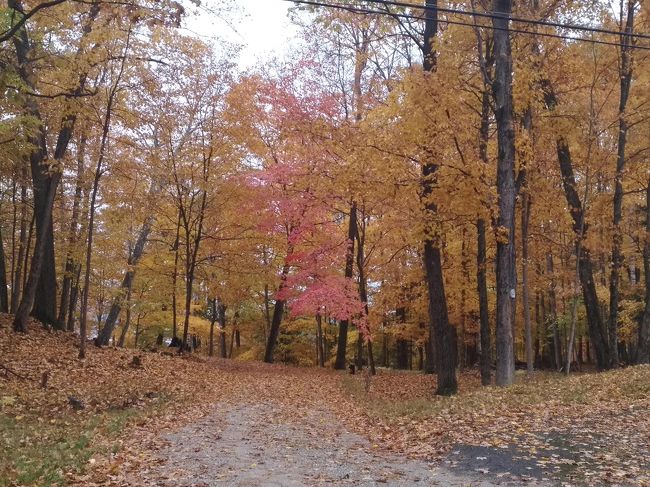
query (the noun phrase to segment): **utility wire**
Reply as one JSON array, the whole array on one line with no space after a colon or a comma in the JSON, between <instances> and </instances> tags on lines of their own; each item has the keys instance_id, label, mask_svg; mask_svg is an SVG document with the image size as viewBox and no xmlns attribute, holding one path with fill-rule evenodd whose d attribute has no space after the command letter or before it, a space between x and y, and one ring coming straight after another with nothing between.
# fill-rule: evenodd
<instances>
[{"instance_id":1,"label":"utility wire","mask_svg":"<svg viewBox=\"0 0 650 487\"><path fill-rule=\"evenodd\" d=\"M435 11L454 14L494 19L506 19L515 22L553 27L562 29L604 34L637 38L642 39L650 39L650 34L636 33L627 32L575 24L567 24L549 21L534 19L529 19L518 17L514 17L504 13L498 12L476 12L446 7L437 7L408 3L396 0L364 0L370 3L384 5L384 6L407 7L425 11ZM387 7L386 12L390 12Z\"/></svg>"},{"instance_id":2,"label":"utility wire","mask_svg":"<svg viewBox=\"0 0 650 487\"><path fill-rule=\"evenodd\" d=\"M574 41L585 42L596 44L630 48L640 50L646 50L650 51L650 46L642 45L632 45L615 42L584 38L585 37L576 37L554 33L536 32L520 29L495 27L491 25L483 25L445 19L438 19L439 22L449 24L475 28L480 27L491 30L508 31L508 32ZM375 10L347 5L328 3L324 1L312 0L284 0L298 4L343 10L353 13L367 15L379 15L416 20L425 20L425 16L394 12L383 10ZM622 35L629 37L631 34L623 33ZM496 18L502 18L504 17L492 16ZM472 11L467 14L473 15Z\"/></svg>"}]
</instances>

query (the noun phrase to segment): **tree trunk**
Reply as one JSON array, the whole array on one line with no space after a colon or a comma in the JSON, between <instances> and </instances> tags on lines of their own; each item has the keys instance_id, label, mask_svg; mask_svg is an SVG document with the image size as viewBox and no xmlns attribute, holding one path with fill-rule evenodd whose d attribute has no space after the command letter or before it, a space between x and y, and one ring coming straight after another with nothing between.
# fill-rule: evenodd
<instances>
[{"instance_id":1,"label":"tree trunk","mask_svg":"<svg viewBox=\"0 0 650 487\"><path fill-rule=\"evenodd\" d=\"M366 319L369 315L367 289L367 285L365 269L365 250L366 221L363 212L360 227L357 220L357 227L355 232L357 240L357 253L358 287L360 300L364 305L364 311ZM370 368L371 375L375 375L376 371L372 346L372 338L369 327L367 330L367 336L362 337L360 332L359 339L360 339L358 353L362 358L363 342L364 337L367 344L368 356L368 364ZM361 359L358 366L360 371L363 362Z\"/></svg>"},{"instance_id":2,"label":"tree trunk","mask_svg":"<svg viewBox=\"0 0 650 487\"><path fill-rule=\"evenodd\" d=\"M270 299L269 288L268 284L265 284L264 287L264 319L265 317L263 333L264 331L264 336L265 342L268 338L268 333L271 327Z\"/></svg>"},{"instance_id":3,"label":"tree trunk","mask_svg":"<svg viewBox=\"0 0 650 487\"><path fill-rule=\"evenodd\" d=\"M56 268L55 261L53 229L51 210L48 222L44 223L41 218L41 223L46 225L47 230L44 236L45 239L43 252L41 257L43 260L40 271L36 292L34 304L31 315L39 321L50 325L58 329L62 328L57 319L56 286ZM39 221L38 215L43 213L37 212L36 225L38 229Z\"/></svg>"},{"instance_id":4,"label":"tree trunk","mask_svg":"<svg viewBox=\"0 0 650 487\"><path fill-rule=\"evenodd\" d=\"M356 366L358 371L363 371L363 337L362 330L358 328L358 334L356 354Z\"/></svg>"},{"instance_id":5,"label":"tree trunk","mask_svg":"<svg viewBox=\"0 0 650 487\"><path fill-rule=\"evenodd\" d=\"M134 342L134 348L137 349L140 336L142 331L141 330L140 324L142 316L143 315L139 312L136 321L136 326Z\"/></svg>"},{"instance_id":6,"label":"tree trunk","mask_svg":"<svg viewBox=\"0 0 650 487\"><path fill-rule=\"evenodd\" d=\"M556 137L556 149L562 177L562 183L565 195L573 221L573 228L575 235L576 255L580 256L578 260L579 274L586 311L590 340L594 348L598 368L602 370L609 367L609 355L608 336L601 316L599 303L593 276L593 268L590 251L584 244L584 239L589 227L584 220L584 209L576 188L576 181L574 173L571 154L568 142L560 133ZM557 98L549 80L542 80L545 103L549 110L553 111L557 105Z\"/></svg>"},{"instance_id":7,"label":"tree trunk","mask_svg":"<svg viewBox=\"0 0 650 487\"><path fill-rule=\"evenodd\" d=\"M25 107L27 113L40 123L35 134L28 138L33 147L30 156L30 160L34 197L34 216L36 224L36 241L24 292L14 320L14 329L21 331L26 331L27 318L30 313L39 320L58 328L62 326L57 320L56 297L56 276L52 216L53 206L57 188L62 174L59 164L64 158L76 121L76 113L67 113L62 117L52 164L48 160L45 129L41 123L42 119L37 103L33 98L28 98ZM32 91L36 92L31 71L31 45L26 27L23 26L12 39L15 48L18 65L18 74L22 80ZM83 37L90 33L92 24L99 12L101 5L95 4L90 9L82 30ZM73 94L77 96L82 95L86 81L86 73L81 73L78 78L78 82ZM20 0L8 0L8 9L23 12ZM83 47L80 43L78 54Z\"/></svg>"},{"instance_id":8,"label":"tree trunk","mask_svg":"<svg viewBox=\"0 0 650 487\"><path fill-rule=\"evenodd\" d=\"M552 254L547 254L547 271L551 278L551 282L548 299L549 303L549 311L552 335L551 339L553 347L553 361L554 367L558 372L561 367L561 353L559 336L557 312L557 303L555 290L556 284L555 279L553 258Z\"/></svg>"},{"instance_id":9,"label":"tree trunk","mask_svg":"<svg viewBox=\"0 0 650 487\"><path fill-rule=\"evenodd\" d=\"M646 216L645 229L646 233L643 250L643 259L645 286L645 307L638 333L638 339L636 359L636 363L641 364L645 364L650 363L650 176L647 181L646 194L646 199L645 218Z\"/></svg>"},{"instance_id":10,"label":"tree trunk","mask_svg":"<svg viewBox=\"0 0 650 487\"><path fill-rule=\"evenodd\" d=\"M11 230L11 252L10 256L11 260L11 265L8 278L9 282L9 285L13 285L15 275L16 257L16 233L18 225L18 212L17 197L18 191L15 170L12 175L11 190L11 203L12 207ZM11 309L12 303L10 302L8 311ZM7 299L10 299L9 294Z\"/></svg>"},{"instance_id":11,"label":"tree trunk","mask_svg":"<svg viewBox=\"0 0 650 487\"><path fill-rule=\"evenodd\" d=\"M429 320L434 325L430 327L429 339L434 345L434 352L436 372L438 377L437 395L450 395L456 393L457 389L456 369L457 363L457 340L455 328L449 324L441 261L440 250L431 239L426 239L424 252L427 286L429 290Z\"/></svg>"},{"instance_id":12,"label":"tree trunk","mask_svg":"<svg viewBox=\"0 0 650 487\"><path fill-rule=\"evenodd\" d=\"M486 222L483 217L479 217L476 224L477 228L477 287L479 310L479 342L476 347L480 349L480 368L482 385L489 385L491 381L491 368L492 356L487 287ZM493 52L493 44L489 36L484 37L480 28L476 28L478 60L482 72L483 82L481 105L481 121L479 129L479 156L482 163L486 166L490 164L488 153L488 145L490 134L491 96L494 59ZM475 6L473 1L471 10L475 11Z\"/></svg>"},{"instance_id":13,"label":"tree trunk","mask_svg":"<svg viewBox=\"0 0 650 487\"><path fill-rule=\"evenodd\" d=\"M436 395L450 395L456 393L457 389L456 369L458 353L456 331L449 323L439 242L431 225L435 222L437 211L437 206L431 199L431 195L436 184L435 176L438 168L437 162L429 160L422 165L421 190L421 197L424 205L425 235L423 244L424 250L424 266L428 295L429 325L429 341L432 353L427 354L427 372L434 368L433 359L435 359L435 367L437 374L437 386ZM423 68L428 74L436 71L437 60L434 45L438 30L438 21L437 0L426 0L426 6L430 7L426 12L424 37L423 42Z\"/></svg>"},{"instance_id":14,"label":"tree trunk","mask_svg":"<svg viewBox=\"0 0 650 487\"><path fill-rule=\"evenodd\" d=\"M82 134L77 152L77 170L71 220L68 235L68 248L66 254L65 267L64 272L58 318L58 322L62 324L67 323L67 314L69 310L69 304L73 278L76 265L74 253L78 238L78 224L83 187L84 158L86 143L86 135Z\"/></svg>"},{"instance_id":15,"label":"tree trunk","mask_svg":"<svg viewBox=\"0 0 650 487\"><path fill-rule=\"evenodd\" d=\"M525 111L522 124L525 135L525 143L520 155L521 159L518 180L520 182L521 206L522 276L522 302L524 321L524 339L527 370L527 376L531 378L534 368L532 324L530 313L530 298L528 274L529 266L529 227L532 204L532 198L530 193L529 180L530 170L529 166L532 162L532 155L534 153L533 110L530 105ZM533 49L534 55L538 54L536 45Z\"/></svg>"},{"instance_id":16,"label":"tree trunk","mask_svg":"<svg viewBox=\"0 0 650 487\"><path fill-rule=\"evenodd\" d=\"M569 338L566 349L566 355L564 365L564 370L566 375L569 375L571 366L572 353L574 348L574 342L576 329L578 297L576 293L573 297L571 305L570 318L570 331ZM576 256L576 261L574 283L576 290L580 283L579 271L580 253L580 247L576 247L576 252L578 252ZM585 201L587 201L587 193L585 193Z\"/></svg>"},{"instance_id":17,"label":"tree trunk","mask_svg":"<svg viewBox=\"0 0 650 487\"><path fill-rule=\"evenodd\" d=\"M370 374L372 375L376 375L376 369L374 357L373 344L372 340L368 340L367 343L368 359L368 363L370 370Z\"/></svg>"},{"instance_id":18,"label":"tree trunk","mask_svg":"<svg viewBox=\"0 0 650 487\"><path fill-rule=\"evenodd\" d=\"M30 269L30 265L33 250L32 245L32 241L34 240L35 226L35 216L36 215L32 214L27 235L27 240L26 244L25 251L23 266L23 275L22 280L24 284L21 291L23 295L27 287L27 281Z\"/></svg>"},{"instance_id":19,"label":"tree trunk","mask_svg":"<svg viewBox=\"0 0 650 487\"><path fill-rule=\"evenodd\" d=\"M35 203L36 225L38 230L39 224L47 228L43 254L43 261L40 271L32 315L40 321L50 324L56 328L63 329L65 324L58 320L56 297L56 269L53 224L50 210L50 215L47 219L39 218L41 211L36 210L43 205L37 201L35 184ZM77 113L69 113L63 116L54 153L54 160L58 162L64 159L68 146L73 134L77 118ZM82 28L82 38L76 54L79 55L83 52L84 46L83 40L92 32L92 25L100 12L101 3L93 3L90 8ZM78 76L78 80L73 96L80 96L84 91L87 79L87 72L82 71ZM45 174L45 179L56 188L60 179L53 181L53 176Z\"/></svg>"},{"instance_id":20,"label":"tree trunk","mask_svg":"<svg viewBox=\"0 0 650 487\"><path fill-rule=\"evenodd\" d=\"M27 188L24 181L21 181L21 194L20 201L21 205L20 216L18 250L13 277L11 300L11 306L10 313L15 314L21 297L22 283L23 262L26 256L28 246L27 241L27 215L28 211L27 194ZM26 169L23 172L23 177L27 178Z\"/></svg>"},{"instance_id":21,"label":"tree trunk","mask_svg":"<svg viewBox=\"0 0 650 487\"><path fill-rule=\"evenodd\" d=\"M36 298L36 292L42 265L44 260L43 256L45 252L48 228L48 222L51 222L52 212L56 190L61 176L61 172L56 172L52 177L46 187L46 195L41 202L40 208L34 208L40 215L36 220L42 221L39 229L37 224L36 239L25 287L20 303L17 308L13 324L15 330L19 332L27 332L27 320ZM44 148L44 144L40 147Z\"/></svg>"},{"instance_id":22,"label":"tree trunk","mask_svg":"<svg viewBox=\"0 0 650 487\"><path fill-rule=\"evenodd\" d=\"M86 258L84 276L84 286L82 296L80 323L80 340L79 359L85 358L86 351L87 331L87 318L89 293L93 242L95 212L97 195L102 171L103 160L110 127L110 101L107 109L107 113L105 118L101 145L93 183L90 201L87 236Z\"/></svg>"},{"instance_id":23,"label":"tree trunk","mask_svg":"<svg viewBox=\"0 0 650 487\"><path fill-rule=\"evenodd\" d=\"M495 117L497 125L498 154L497 167L497 191L499 198L499 210L497 234L497 263L496 268L497 296L496 343L497 366L496 371L496 384L500 386L509 386L514 381L514 347L513 336L515 312L516 282L515 225L515 205L516 193L514 169L515 157L515 135L513 119L512 76L513 71L509 27L509 18L512 8L512 0L493 0L492 11L501 13L492 19L494 43L495 73L493 84L493 91L495 102Z\"/></svg>"},{"instance_id":24,"label":"tree trunk","mask_svg":"<svg viewBox=\"0 0 650 487\"><path fill-rule=\"evenodd\" d=\"M110 131L113 107L120 82L125 69L127 55L130 45L131 33L131 29L129 28L119 70L109 92L103 124L101 142L94 176L90 203L87 238L86 263L84 278L84 287L80 320L80 342L79 359L85 358L86 348L88 302L89 293L90 279L94 230L94 222L97 196L99 188L100 179L103 173L103 164L106 156L106 152ZM103 338L107 327L103 328L98 338L98 342L105 340L106 345L112 334L113 328L109 330L108 338ZM128 284L130 289L132 276Z\"/></svg>"},{"instance_id":25,"label":"tree trunk","mask_svg":"<svg viewBox=\"0 0 650 487\"><path fill-rule=\"evenodd\" d=\"M325 363L324 354L323 340L322 323L322 318L319 312L316 315L316 330L317 362L319 367L324 367L324 361Z\"/></svg>"},{"instance_id":26,"label":"tree trunk","mask_svg":"<svg viewBox=\"0 0 650 487\"><path fill-rule=\"evenodd\" d=\"M185 243L187 248L186 257L185 282L184 318L183 323L183 333L179 348L179 352L187 351L188 345L189 325L189 321L191 310L191 304L192 292L194 277L194 267L190 259L189 242Z\"/></svg>"},{"instance_id":27,"label":"tree trunk","mask_svg":"<svg viewBox=\"0 0 650 487\"><path fill-rule=\"evenodd\" d=\"M80 317L80 313L75 317L76 308L82 292L81 285L81 279L82 263L77 261L75 269L74 279L70 295L70 300L66 330L73 332L75 328L75 319ZM88 214L90 203L89 204L90 193L84 189L84 193L82 202L81 213L87 216ZM79 236L84 236L83 240L85 243L85 237L87 230L88 221L85 217L81 222L79 232Z\"/></svg>"},{"instance_id":28,"label":"tree trunk","mask_svg":"<svg viewBox=\"0 0 650 487\"><path fill-rule=\"evenodd\" d=\"M635 0L627 0L627 19L625 25L625 31L627 35L621 35L620 91L619 108L619 123L615 183L615 189L613 201L613 230L611 260L610 289L609 345L610 367L618 367L619 363L618 348L618 319L620 270L623 263L622 247L623 237L620 227L622 218L623 198L623 178L626 160L626 147L628 127L627 117L625 113L632 80L631 35L633 31ZM624 0L621 0L621 22L623 22Z\"/></svg>"},{"instance_id":29,"label":"tree trunk","mask_svg":"<svg viewBox=\"0 0 650 487\"><path fill-rule=\"evenodd\" d=\"M176 235L173 247L174 253L174 265L172 273L172 337L171 346L178 346L178 331L177 314L178 310L176 290L177 290L178 275L179 253L181 218L181 212L179 208L176 230Z\"/></svg>"},{"instance_id":30,"label":"tree trunk","mask_svg":"<svg viewBox=\"0 0 650 487\"><path fill-rule=\"evenodd\" d=\"M357 204L353 201L350 208L348 231L348 247L346 252L345 275L346 279L351 279L353 276L354 254L354 249L357 225ZM338 370L342 370L346 368L347 336L348 334L349 320L340 320L339 327L337 353L334 368Z\"/></svg>"},{"instance_id":31,"label":"tree trunk","mask_svg":"<svg viewBox=\"0 0 650 487\"><path fill-rule=\"evenodd\" d=\"M69 309L67 317L66 331L74 332L75 324L75 310L76 310L79 293L79 289L81 273L81 264L77 262L75 272L74 279L70 295Z\"/></svg>"},{"instance_id":32,"label":"tree trunk","mask_svg":"<svg viewBox=\"0 0 650 487\"><path fill-rule=\"evenodd\" d=\"M273 363L274 358L273 355L279 334L280 325L282 320L284 309L285 301L281 299L276 299L268 338L264 358L264 362L269 363ZM282 285L279 290L283 288Z\"/></svg>"},{"instance_id":33,"label":"tree trunk","mask_svg":"<svg viewBox=\"0 0 650 487\"><path fill-rule=\"evenodd\" d=\"M528 233L531 206L530 196L527 187L522 196L521 222L522 242L522 302L524 315L525 331L525 341L527 372L528 376L532 375L534 366L533 345L532 326L530 312L528 275L528 261L529 257L528 244Z\"/></svg>"},{"instance_id":34,"label":"tree trunk","mask_svg":"<svg viewBox=\"0 0 650 487\"><path fill-rule=\"evenodd\" d=\"M479 330L481 351L480 358L480 368L482 385L490 385L491 381L491 364L492 360L491 343L491 333L489 323L488 296L487 291L487 280L486 276L487 272L486 241L486 224L483 218L477 220L477 238L478 242L477 261L477 288L479 300L479 314L480 326Z\"/></svg>"},{"instance_id":35,"label":"tree trunk","mask_svg":"<svg viewBox=\"0 0 650 487\"><path fill-rule=\"evenodd\" d=\"M597 364L600 369L606 369L609 365L609 350L607 336L600 312L600 308L593 278L593 271L590 252L584 245L584 236L587 230L587 225L581 224L584 217L582 207L575 189L575 180L568 146L562 137L557 142L557 147L563 173L563 182L568 203L572 209L572 213L574 220L574 229L576 233L576 254L580 255L579 261L579 274L587 316L587 320L591 341L595 349ZM584 227L584 233L580 235L580 227Z\"/></svg>"},{"instance_id":36,"label":"tree trunk","mask_svg":"<svg viewBox=\"0 0 650 487\"><path fill-rule=\"evenodd\" d=\"M46 269L44 273L48 278L53 277L54 259L53 249L46 244L52 241L52 211L57 188L61 177L61 170L49 171L50 167L47 157L45 130L39 108L35 100L29 97L25 103L25 111L39 123L34 133L27 138L32 148L29 158L32 178L34 198L34 217L36 224L36 240L24 291L19 305L16 310L13 326L16 331L26 332L28 316L35 307L35 302L42 269ZM31 47L26 28L24 26L12 39L15 49L19 68L18 73L22 81L31 89L35 91L32 74L28 70L31 65ZM47 305L52 301L46 298L49 303L39 303L37 318L47 318ZM23 7L18 0L8 0L8 8L21 13ZM54 159L54 163L62 159L67 144L61 144L63 149ZM51 316L51 322L55 321L56 316ZM55 288L56 281L49 291Z\"/></svg>"},{"instance_id":37,"label":"tree trunk","mask_svg":"<svg viewBox=\"0 0 650 487\"><path fill-rule=\"evenodd\" d=\"M106 282L104 269L101 269L98 278L98 289L96 299L95 311L96 319L96 325L98 333L101 333L102 327L102 323L104 315L104 307L106 300L106 296L105 294L106 288L105 284ZM113 337L113 343L115 340L113 335Z\"/></svg>"},{"instance_id":38,"label":"tree trunk","mask_svg":"<svg viewBox=\"0 0 650 487\"><path fill-rule=\"evenodd\" d=\"M395 367L399 370L407 370L409 362L409 350L408 341L399 338L396 342L396 350Z\"/></svg>"},{"instance_id":39,"label":"tree trunk","mask_svg":"<svg viewBox=\"0 0 650 487\"><path fill-rule=\"evenodd\" d=\"M534 317L536 325L535 344L534 355L535 359L535 368L542 368L542 334L543 329L544 329L540 312L540 298L539 291L536 291L535 294L535 317Z\"/></svg>"},{"instance_id":40,"label":"tree trunk","mask_svg":"<svg viewBox=\"0 0 650 487\"><path fill-rule=\"evenodd\" d=\"M210 312L210 322L209 343L209 347L208 354L210 357L214 356L214 331L215 325L217 318L217 314L218 310L217 309L216 298L214 298L209 300Z\"/></svg>"},{"instance_id":41,"label":"tree trunk","mask_svg":"<svg viewBox=\"0 0 650 487\"><path fill-rule=\"evenodd\" d=\"M220 347L220 358L227 358L226 330L226 305L220 301L219 308L219 325Z\"/></svg>"},{"instance_id":42,"label":"tree trunk","mask_svg":"<svg viewBox=\"0 0 650 487\"><path fill-rule=\"evenodd\" d=\"M9 303L8 288L6 268L6 262L5 258L4 245L2 235L2 229L0 224L0 312L5 313L9 313Z\"/></svg>"},{"instance_id":43,"label":"tree trunk","mask_svg":"<svg viewBox=\"0 0 650 487\"><path fill-rule=\"evenodd\" d=\"M281 297L286 285L286 281L290 267L288 262L285 260L281 274L280 283L276 295L275 305L269 330L269 336L266 345L264 357L264 362L269 363L273 363L274 358L273 356L279 335L280 327L283 316L285 303L284 299L278 299L278 295ZM290 245L287 252L287 257L293 253L293 249Z\"/></svg>"},{"instance_id":44,"label":"tree trunk","mask_svg":"<svg viewBox=\"0 0 650 487\"><path fill-rule=\"evenodd\" d=\"M399 370L404 370L408 369L409 358L408 355L409 351L408 346L408 341L403 338L399 337L395 341L395 367ZM406 308L401 306L395 310L397 322L402 325L406 324L407 319Z\"/></svg>"},{"instance_id":45,"label":"tree trunk","mask_svg":"<svg viewBox=\"0 0 650 487\"><path fill-rule=\"evenodd\" d=\"M131 320L131 303L132 289L130 286L127 291L126 304L125 318L125 322L120 335L118 342L118 347L124 347L126 335L129 329Z\"/></svg>"},{"instance_id":46,"label":"tree trunk","mask_svg":"<svg viewBox=\"0 0 650 487\"><path fill-rule=\"evenodd\" d=\"M235 326L233 326L233 327L230 338L230 343L229 350L227 356L227 358L232 359L234 350L236 331Z\"/></svg>"},{"instance_id":47,"label":"tree trunk","mask_svg":"<svg viewBox=\"0 0 650 487\"><path fill-rule=\"evenodd\" d=\"M459 355L459 367L462 372L467 366L467 346L466 342L467 330L467 315L466 311L467 307L467 295L465 286L469 280L468 278L466 256L465 228L463 228L461 240L461 274L462 278L460 302L460 324Z\"/></svg>"},{"instance_id":48,"label":"tree trunk","mask_svg":"<svg viewBox=\"0 0 650 487\"><path fill-rule=\"evenodd\" d=\"M488 296L487 288L486 221L482 218L477 219L477 288L479 303L479 314L480 326L479 330L481 351L480 358L480 363L481 379L482 385L489 385L491 382L491 363L492 359L491 340L491 335L489 321ZM483 92L482 103L479 152L481 160L485 165L489 164L488 154L489 124L490 109L489 98L489 94L487 89Z\"/></svg>"},{"instance_id":49,"label":"tree trunk","mask_svg":"<svg viewBox=\"0 0 650 487\"><path fill-rule=\"evenodd\" d=\"M183 336L180 350L182 351L188 347L189 320L191 308L191 302L193 286L200 244L203 236L203 224L207 202L207 180L209 173L208 171L210 160L204 157L203 165L204 187L200 199L201 202L196 217L196 229L195 234L192 238L192 228L194 224L190 219L192 215L188 215L188 209L191 213L192 204L189 208L184 207L180 186L177 180L177 185L179 197L179 211L182 216L182 222L185 235L185 304L184 315Z\"/></svg>"},{"instance_id":50,"label":"tree trunk","mask_svg":"<svg viewBox=\"0 0 650 487\"><path fill-rule=\"evenodd\" d=\"M131 251L127 261L127 269L124 275L122 283L119 290L112 303L107 317L103 327L96 340L97 345L103 346L107 345L114 330L116 322L121 310L125 296L128 296L134 280L137 265L144 252L147 241L155 219L153 215L148 216L140 229L136 243Z\"/></svg>"}]
</instances>

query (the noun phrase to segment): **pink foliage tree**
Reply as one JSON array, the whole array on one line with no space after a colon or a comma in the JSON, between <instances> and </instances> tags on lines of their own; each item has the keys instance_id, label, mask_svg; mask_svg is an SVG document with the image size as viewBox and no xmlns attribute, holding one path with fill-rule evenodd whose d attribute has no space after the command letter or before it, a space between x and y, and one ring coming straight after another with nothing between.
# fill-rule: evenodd
<instances>
[{"instance_id":1,"label":"pink foliage tree","mask_svg":"<svg viewBox=\"0 0 650 487\"><path fill-rule=\"evenodd\" d=\"M361 330L367 330L364 304L360 301L354 280L342 276L341 268L348 242L332 207L328 174L337 162L327 145L338 124L337 99L322 91L315 80L309 79L308 63L300 63L283 74L280 79L257 79L256 102L257 111L253 124L258 136L257 156L262 164L249 172L247 180L257 195L257 211L260 216L258 229L272 241L284 247L282 264L278 266L280 280L275 295L276 303L265 357L265 361L271 361L285 304L293 316L308 315L328 316L338 320L353 320Z\"/></svg>"}]
</instances>

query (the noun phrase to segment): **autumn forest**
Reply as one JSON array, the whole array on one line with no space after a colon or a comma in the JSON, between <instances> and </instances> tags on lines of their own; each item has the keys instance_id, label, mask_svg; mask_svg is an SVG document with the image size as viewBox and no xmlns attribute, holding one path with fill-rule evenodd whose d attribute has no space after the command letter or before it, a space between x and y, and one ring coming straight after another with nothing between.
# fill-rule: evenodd
<instances>
[{"instance_id":1,"label":"autumn forest","mask_svg":"<svg viewBox=\"0 0 650 487\"><path fill-rule=\"evenodd\" d=\"M321 370L327 381L356 374L349 386L362 396L391 377L415 377L426 397L462 395L466 379L474 395L492 384L508 386L537 377L628 377L649 372L650 348L650 11L645 0L575 2L568 0L471 0L455 2L436 0L329 0L285 2L299 41L286 55L242 69L237 60L241 45L205 39L185 28L189 15L215 16L235 23L242 14L237 1L187 2L164 0L8 0L0 15L0 301L7 358L23 339L42 347L75 347L70 364L93 360L114 361L103 353L132 353L136 369L142 360L161 360L161 368L194 359L203 367L258 367L233 363L263 362ZM24 382L33 375L45 391L54 372L0 356L0 380ZM70 407L86 402L77 392L67 398ZM14 408L14 399L1 399L0 405Z\"/></svg>"}]
</instances>

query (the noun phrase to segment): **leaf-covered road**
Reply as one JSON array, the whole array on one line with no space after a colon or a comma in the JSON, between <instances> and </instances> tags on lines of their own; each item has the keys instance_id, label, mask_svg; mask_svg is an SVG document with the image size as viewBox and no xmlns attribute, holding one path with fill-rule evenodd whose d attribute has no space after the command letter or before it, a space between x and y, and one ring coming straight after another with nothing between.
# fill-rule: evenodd
<instances>
[{"instance_id":1,"label":"leaf-covered road","mask_svg":"<svg viewBox=\"0 0 650 487\"><path fill-rule=\"evenodd\" d=\"M488 472L473 471L463 472L384 452L364 438L347 430L326 407L289 412L280 403L267 402L254 404L219 404L213 412L200 420L164 436L166 445L158 452L159 465L140 473L141 477L131 481L140 485L199 487L230 486L296 487L325 485L374 486L466 486L521 485L511 478L491 476Z\"/></svg>"},{"instance_id":2,"label":"leaf-covered road","mask_svg":"<svg viewBox=\"0 0 650 487\"><path fill-rule=\"evenodd\" d=\"M47 485L47 481L81 487L248 485L508 485L591 485L650 486L650 366L637 366L599 374L577 374L571 377L540 373L509 388L483 387L471 371L461 376L461 394L450 398L434 397L435 376L382 370L375 377L339 374L330 370L287 367L250 362L175 356L120 349L93 349L85 361L78 362L75 338L33 325L30 335L13 335L6 315L0 315L0 354L3 366L21 375L0 376L0 416L4 417L0 440L0 485ZM77 411L68 398L76 398L86 406ZM49 378L47 389L39 383L44 373ZM142 365L132 366L136 356Z\"/></svg>"},{"instance_id":3,"label":"leaf-covered road","mask_svg":"<svg viewBox=\"0 0 650 487\"><path fill-rule=\"evenodd\" d=\"M139 431L149 438L124 457L128 481L119 474L117 485L133 485L194 487L223 486L318 486L322 485L381 486L479 486L646 485L647 445L644 391L631 385L643 382L645 369L631 370L616 376L589 376L559 385L558 394L570 386L573 395L580 387L592 388L592 381L603 388L612 381L633 391L625 407L601 401L591 407L570 402L565 406L539 398L532 405L524 403L536 389L534 384L508 389L475 389L449 399L430 398L416 399L412 405L426 408L418 416L388 407L412 404L407 399L430 390L430 376L383 373L371 380L370 393L363 393L364 377L354 377L362 390L351 397L349 376L323 371L260 364L217 362L221 380L204 390L220 391L219 397L201 408L200 414L153 430ZM392 395L400 396L388 403L384 398ZM384 408L384 416L376 414L378 407Z\"/></svg>"}]
</instances>

